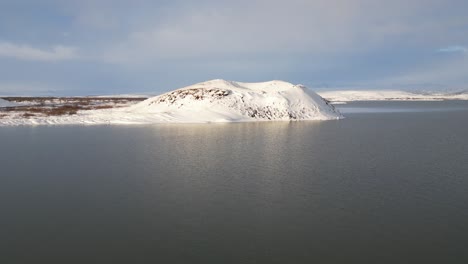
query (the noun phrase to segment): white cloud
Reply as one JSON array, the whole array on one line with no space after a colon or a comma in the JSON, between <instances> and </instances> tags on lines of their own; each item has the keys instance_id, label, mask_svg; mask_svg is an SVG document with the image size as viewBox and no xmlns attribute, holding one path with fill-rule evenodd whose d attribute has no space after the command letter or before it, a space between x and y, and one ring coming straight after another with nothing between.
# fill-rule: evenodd
<instances>
[{"instance_id":1,"label":"white cloud","mask_svg":"<svg viewBox=\"0 0 468 264\"><path fill-rule=\"evenodd\" d=\"M41 61L57 61L74 59L78 58L77 49L73 47L58 45L54 46L50 49L47 50L35 48L28 45L20 45L7 42L0 42L0 57L7 57L14 58L22 60Z\"/></svg>"},{"instance_id":2,"label":"white cloud","mask_svg":"<svg viewBox=\"0 0 468 264\"><path fill-rule=\"evenodd\" d=\"M438 52L449 53L455 53L459 52L466 53L468 50L466 47L462 46L455 45L457 46L450 46L443 48L439 49Z\"/></svg>"}]
</instances>

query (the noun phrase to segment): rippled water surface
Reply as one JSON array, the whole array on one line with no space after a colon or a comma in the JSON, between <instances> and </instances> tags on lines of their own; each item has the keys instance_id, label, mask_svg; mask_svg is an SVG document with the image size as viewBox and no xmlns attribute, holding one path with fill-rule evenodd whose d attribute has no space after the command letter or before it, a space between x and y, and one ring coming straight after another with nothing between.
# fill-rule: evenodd
<instances>
[{"instance_id":1,"label":"rippled water surface","mask_svg":"<svg viewBox=\"0 0 468 264\"><path fill-rule=\"evenodd\" d=\"M276 122L196 125L18 127L0 127L0 263L468 263L468 102L453 102L353 103L338 106L347 116L345 120L320 122Z\"/></svg>"}]
</instances>

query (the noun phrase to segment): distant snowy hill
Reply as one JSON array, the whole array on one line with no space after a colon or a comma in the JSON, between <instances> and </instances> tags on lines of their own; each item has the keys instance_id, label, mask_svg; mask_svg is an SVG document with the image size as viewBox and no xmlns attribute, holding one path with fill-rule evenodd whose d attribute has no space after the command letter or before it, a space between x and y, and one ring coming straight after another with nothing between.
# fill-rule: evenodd
<instances>
[{"instance_id":1,"label":"distant snowy hill","mask_svg":"<svg viewBox=\"0 0 468 264\"><path fill-rule=\"evenodd\" d=\"M6 100L0 98L0 107L10 107L17 106L17 104L10 102Z\"/></svg>"},{"instance_id":2,"label":"distant snowy hill","mask_svg":"<svg viewBox=\"0 0 468 264\"><path fill-rule=\"evenodd\" d=\"M412 92L389 90L346 90L342 91L324 91L319 93L322 97L332 102L364 101L430 101L453 100L468 100L468 92L449 93L435 92Z\"/></svg>"},{"instance_id":3,"label":"distant snowy hill","mask_svg":"<svg viewBox=\"0 0 468 264\"><path fill-rule=\"evenodd\" d=\"M13 118L5 117L0 120L0 125L55 124L142 124L165 123L198 123L221 122L274 121L305 120L328 120L339 119L343 117L332 105L321 97L304 86L280 81L273 81L258 83L245 83L221 80L213 80L193 85L150 98L135 105L116 109L80 111L75 115L57 116L35 116L27 118Z\"/></svg>"}]
</instances>

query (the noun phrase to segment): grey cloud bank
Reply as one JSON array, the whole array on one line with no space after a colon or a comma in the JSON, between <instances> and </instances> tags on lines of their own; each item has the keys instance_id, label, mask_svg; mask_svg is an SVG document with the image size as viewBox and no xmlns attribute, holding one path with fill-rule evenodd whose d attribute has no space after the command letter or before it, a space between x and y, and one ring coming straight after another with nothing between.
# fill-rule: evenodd
<instances>
[{"instance_id":1,"label":"grey cloud bank","mask_svg":"<svg viewBox=\"0 0 468 264\"><path fill-rule=\"evenodd\" d=\"M468 80L463 73L468 70L467 56L450 56L456 52L465 54L468 41L465 30L468 26L468 19L463 11L468 9L466 1L440 1L430 0L400 1L341 0L327 1L197 1L60 1L7 1L0 3L0 75L3 83L41 83L40 87L50 85L67 94L102 93L126 93L148 91L165 91L204 80L218 78L248 81L261 81L271 79L282 79L318 88L343 86L369 89L381 87L418 87L424 84L447 88L463 88Z\"/></svg>"},{"instance_id":2,"label":"grey cloud bank","mask_svg":"<svg viewBox=\"0 0 468 264\"><path fill-rule=\"evenodd\" d=\"M27 45L19 45L6 42L0 42L0 57L9 57L24 60L50 61L55 61L75 59L79 57L76 52L76 48L72 47L68 47L59 45L54 46L49 50L43 50L31 47Z\"/></svg>"}]
</instances>

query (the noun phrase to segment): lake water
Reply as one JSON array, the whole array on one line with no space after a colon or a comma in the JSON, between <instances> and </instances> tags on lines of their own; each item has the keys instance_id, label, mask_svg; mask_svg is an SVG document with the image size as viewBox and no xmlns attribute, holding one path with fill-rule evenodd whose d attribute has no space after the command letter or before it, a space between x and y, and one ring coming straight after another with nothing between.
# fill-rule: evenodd
<instances>
[{"instance_id":1,"label":"lake water","mask_svg":"<svg viewBox=\"0 0 468 264\"><path fill-rule=\"evenodd\" d=\"M353 103L338 106L347 116L345 120L320 122L277 122L195 125L114 126L0 127L0 263L468 263L468 102L448 102L383 102Z\"/></svg>"}]
</instances>

